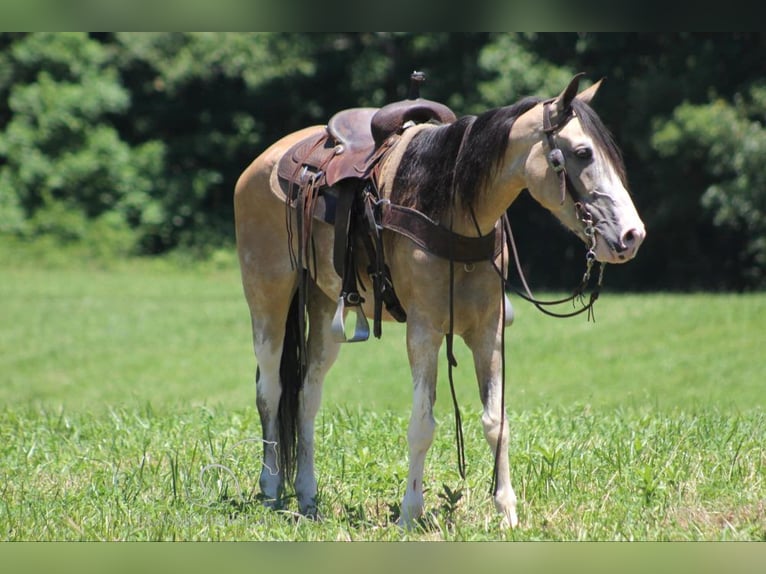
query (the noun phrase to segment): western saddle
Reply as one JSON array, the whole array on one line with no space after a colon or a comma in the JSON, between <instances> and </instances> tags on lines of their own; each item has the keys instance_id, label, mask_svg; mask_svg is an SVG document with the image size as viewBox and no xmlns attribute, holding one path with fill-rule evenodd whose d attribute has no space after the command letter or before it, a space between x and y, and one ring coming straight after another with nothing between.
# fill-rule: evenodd
<instances>
[{"instance_id":1,"label":"western saddle","mask_svg":"<svg viewBox=\"0 0 766 574\"><path fill-rule=\"evenodd\" d=\"M287 199L287 205L298 210L298 252L295 262L299 269L310 269L311 223L315 218L335 226L333 261L335 270L342 279L342 287L332 327L333 334L342 342L363 341L369 339L369 326L361 307L364 300L359 293L357 282L357 257L359 249L365 249L369 265L367 271L373 282L374 312L374 335L380 338L383 303L392 317L401 322L406 321L406 314L396 296L388 267L385 263L381 235L380 199L375 180L375 169L405 129L415 124L426 123L446 124L456 120L455 114L444 104L419 98L419 87L426 77L419 71L411 75L410 91L407 99L378 108L363 107L342 110L331 117L325 130L298 142L283 155L277 167L280 185ZM346 335L345 316L348 309L356 312L356 318L353 335Z\"/></svg>"}]
</instances>

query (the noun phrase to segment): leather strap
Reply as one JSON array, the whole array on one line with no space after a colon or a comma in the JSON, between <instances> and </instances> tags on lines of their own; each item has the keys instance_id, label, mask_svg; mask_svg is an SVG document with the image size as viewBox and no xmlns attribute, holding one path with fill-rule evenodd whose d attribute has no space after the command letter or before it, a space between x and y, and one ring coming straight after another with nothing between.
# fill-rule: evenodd
<instances>
[{"instance_id":1,"label":"leather strap","mask_svg":"<svg viewBox=\"0 0 766 574\"><path fill-rule=\"evenodd\" d=\"M394 204L385 204L382 217L382 224L384 228L394 231L409 238L424 250L437 256L447 259L451 256L454 261L468 263L491 260L498 252L498 248L502 250L502 241L497 241L498 235L496 229L486 235L478 237L472 237L455 234L447 228L432 220L417 210Z\"/></svg>"}]
</instances>

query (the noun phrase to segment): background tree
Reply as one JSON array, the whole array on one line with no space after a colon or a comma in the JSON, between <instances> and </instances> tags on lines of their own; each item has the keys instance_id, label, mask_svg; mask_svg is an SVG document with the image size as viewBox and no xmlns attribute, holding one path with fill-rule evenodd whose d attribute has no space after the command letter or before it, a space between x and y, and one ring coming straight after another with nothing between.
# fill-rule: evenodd
<instances>
[{"instance_id":1,"label":"background tree","mask_svg":"<svg viewBox=\"0 0 766 574\"><path fill-rule=\"evenodd\" d=\"M585 72L589 81L607 77L594 105L622 148L635 201L648 226L648 238L634 263L607 271L609 287L637 289L748 289L766 286L766 187L759 163L763 156L766 91L761 69L766 53L766 35L751 33L722 34L674 33L650 34L343 33L323 34L271 33L36 33L0 35L0 232L30 239L45 233L66 240L113 242L116 249L152 254L179 248L205 254L216 248L231 249L233 238L232 190L239 174L258 153L286 133L309 124L325 123L337 110L353 106L380 106L406 96L409 74L416 68L428 74L422 96L447 103L461 116L512 103L525 95L554 96L576 72ZM526 267L536 286L568 288L582 272L583 247L526 196L510 209Z\"/></svg>"},{"instance_id":2,"label":"background tree","mask_svg":"<svg viewBox=\"0 0 766 574\"><path fill-rule=\"evenodd\" d=\"M162 217L161 207L154 197L154 181L161 171L163 146L155 141L135 146L127 145L113 124L113 118L129 110L130 94L120 83L108 49L85 34L30 34L14 41L4 59L12 72L6 75L7 103L7 122L0 136L0 198L3 214L0 219L3 230L30 236L41 233L51 233L65 241L85 238L90 222L106 233L144 225Z\"/></svg>"}]
</instances>

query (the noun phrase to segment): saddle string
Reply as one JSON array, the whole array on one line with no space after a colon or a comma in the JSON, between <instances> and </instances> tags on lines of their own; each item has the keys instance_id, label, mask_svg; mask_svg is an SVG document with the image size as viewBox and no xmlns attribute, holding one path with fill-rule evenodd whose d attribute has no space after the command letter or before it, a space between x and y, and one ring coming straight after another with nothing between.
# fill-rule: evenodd
<instances>
[{"instance_id":1,"label":"saddle string","mask_svg":"<svg viewBox=\"0 0 766 574\"><path fill-rule=\"evenodd\" d=\"M373 318L373 333L376 338L380 338L382 333L382 311L384 306L395 320L402 322L406 320L406 314L396 295L388 266L385 262L382 232L384 228L382 210L382 204L391 202L381 197L380 184L382 165L401 137L400 133L395 132L384 141L368 159L361 173L368 183L363 189L361 211L370 232L361 235L370 261L367 271L371 279L374 297Z\"/></svg>"},{"instance_id":2,"label":"saddle string","mask_svg":"<svg viewBox=\"0 0 766 574\"><path fill-rule=\"evenodd\" d=\"M294 207L289 196L285 203L288 238L288 249L291 265L297 269L299 276L297 288L298 299L299 361L299 384L302 385L307 370L308 352L307 329L308 325L307 316L308 294L309 284L311 277L311 263L313 262L315 279L317 272L317 261L316 248L313 236L313 216L320 187L319 182L327 164L319 165L319 171L309 174L306 167L297 166L293 175L296 176L302 168L309 179L305 184L296 185ZM297 253L293 250L292 241L294 234L292 227L291 207L295 208L297 229ZM320 138L311 148L310 153L325 142L325 138ZM290 181L296 181L294 176ZM294 192L290 189L290 195Z\"/></svg>"},{"instance_id":3,"label":"saddle string","mask_svg":"<svg viewBox=\"0 0 766 574\"><path fill-rule=\"evenodd\" d=\"M302 269L301 251L308 239L305 233L311 231L311 219L313 219L313 201L311 209L307 209L305 192L312 187L314 192L308 195L315 195L319 187L318 183L326 164L320 165L320 171L308 175L308 167L298 164L290 177L291 184L288 189L288 196L285 202L285 215L288 238L288 253L292 268ZM298 223L298 253L296 254L292 246L292 240L294 236L291 214L291 208L296 208ZM298 173L302 170L309 177L309 181L299 186L296 182ZM324 144L327 138L319 138L309 150L307 155L311 155L317 148ZM310 215L307 229L303 229L302 217L307 211Z\"/></svg>"}]
</instances>

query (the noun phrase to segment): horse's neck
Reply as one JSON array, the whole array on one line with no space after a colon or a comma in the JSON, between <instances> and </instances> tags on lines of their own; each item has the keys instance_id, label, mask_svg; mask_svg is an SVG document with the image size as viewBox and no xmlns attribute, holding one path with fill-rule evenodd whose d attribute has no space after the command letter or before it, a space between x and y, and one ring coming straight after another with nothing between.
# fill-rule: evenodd
<instances>
[{"instance_id":1,"label":"horse's neck","mask_svg":"<svg viewBox=\"0 0 766 574\"><path fill-rule=\"evenodd\" d=\"M478 194L473 206L459 206L463 215L455 218L465 220L467 215L470 225L470 235L476 234L478 226L482 234L489 233L510 206L527 186L526 176L527 162L532 148L539 140L539 134L535 133L533 127L523 126L520 119L515 122L512 128L507 152L503 161L488 180L486 186Z\"/></svg>"},{"instance_id":2,"label":"horse's neck","mask_svg":"<svg viewBox=\"0 0 766 574\"><path fill-rule=\"evenodd\" d=\"M529 146L522 142L510 142L509 151L503 163L488 181L484 189L478 194L474 205L468 206L458 200L451 219L442 223L451 224L453 232L467 236L486 235L493 230L497 222L524 188L524 169ZM433 124L418 124L405 130L383 162L378 180L379 192L382 199L390 199L398 166L410 142L420 131L435 128Z\"/></svg>"},{"instance_id":3,"label":"horse's neck","mask_svg":"<svg viewBox=\"0 0 766 574\"><path fill-rule=\"evenodd\" d=\"M473 206L458 205L454 217L454 231L459 234L472 236L478 234L484 235L490 233L509 207L516 199L524 187L523 178L518 175L523 170L523 160L520 166L501 166L477 196Z\"/></svg>"}]
</instances>

